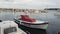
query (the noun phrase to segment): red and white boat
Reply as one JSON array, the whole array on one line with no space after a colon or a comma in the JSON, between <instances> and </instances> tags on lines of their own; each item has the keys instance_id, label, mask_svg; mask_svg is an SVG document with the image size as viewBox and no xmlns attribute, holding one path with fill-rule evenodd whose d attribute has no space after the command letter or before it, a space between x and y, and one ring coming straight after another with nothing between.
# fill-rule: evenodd
<instances>
[{"instance_id":1,"label":"red and white boat","mask_svg":"<svg viewBox=\"0 0 60 34\"><path fill-rule=\"evenodd\" d=\"M16 23L17 23L24 26L32 28L36 28L43 29L47 29L48 25L48 21L40 21L29 17L29 15L21 15L21 18L17 19L14 19Z\"/></svg>"}]
</instances>

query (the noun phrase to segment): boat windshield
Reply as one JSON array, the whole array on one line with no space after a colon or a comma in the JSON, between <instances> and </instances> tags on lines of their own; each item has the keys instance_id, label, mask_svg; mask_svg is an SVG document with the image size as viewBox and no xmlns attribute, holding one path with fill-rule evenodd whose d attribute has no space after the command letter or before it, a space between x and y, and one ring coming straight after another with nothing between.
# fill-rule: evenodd
<instances>
[{"instance_id":1,"label":"boat windshield","mask_svg":"<svg viewBox=\"0 0 60 34\"><path fill-rule=\"evenodd\" d=\"M16 27L12 27L4 29L4 34L13 33L11 32L16 32L17 31Z\"/></svg>"}]
</instances>

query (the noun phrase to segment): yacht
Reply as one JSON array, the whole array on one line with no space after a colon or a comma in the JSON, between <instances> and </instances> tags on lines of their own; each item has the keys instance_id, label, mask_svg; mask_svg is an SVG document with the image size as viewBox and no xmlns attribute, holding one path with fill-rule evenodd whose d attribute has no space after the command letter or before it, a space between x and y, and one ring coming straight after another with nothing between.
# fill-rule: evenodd
<instances>
[{"instance_id":1,"label":"yacht","mask_svg":"<svg viewBox=\"0 0 60 34\"><path fill-rule=\"evenodd\" d=\"M1 21L0 19L0 34L27 34L27 33L20 29L19 29L17 24L13 21Z\"/></svg>"}]
</instances>

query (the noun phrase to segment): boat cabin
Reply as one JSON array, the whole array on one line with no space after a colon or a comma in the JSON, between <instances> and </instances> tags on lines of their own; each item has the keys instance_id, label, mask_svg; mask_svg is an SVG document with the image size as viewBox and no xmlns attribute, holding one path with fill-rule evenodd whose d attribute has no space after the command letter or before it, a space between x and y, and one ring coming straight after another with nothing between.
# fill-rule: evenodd
<instances>
[{"instance_id":1,"label":"boat cabin","mask_svg":"<svg viewBox=\"0 0 60 34\"><path fill-rule=\"evenodd\" d=\"M18 28L18 26L15 22L11 21L3 21L1 22L0 23L0 34L27 34L25 32Z\"/></svg>"}]
</instances>

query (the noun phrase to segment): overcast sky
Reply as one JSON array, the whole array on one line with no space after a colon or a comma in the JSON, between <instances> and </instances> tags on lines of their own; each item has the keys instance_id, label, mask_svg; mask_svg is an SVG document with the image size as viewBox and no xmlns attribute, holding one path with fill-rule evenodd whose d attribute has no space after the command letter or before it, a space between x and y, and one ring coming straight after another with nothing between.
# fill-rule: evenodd
<instances>
[{"instance_id":1,"label":"overcast sky","mask_svg":"<svg viewBox=\"0 0 60 34\"><path fill-rule=\"evenodd\" d=\"M60 0L0 0L0 7L3 8L25 8L23 9L27 8L32 9L30 8L34 9L38 9L47 8L49 7L50 8L60 8Z\"/></svg>"}]
</instances>

